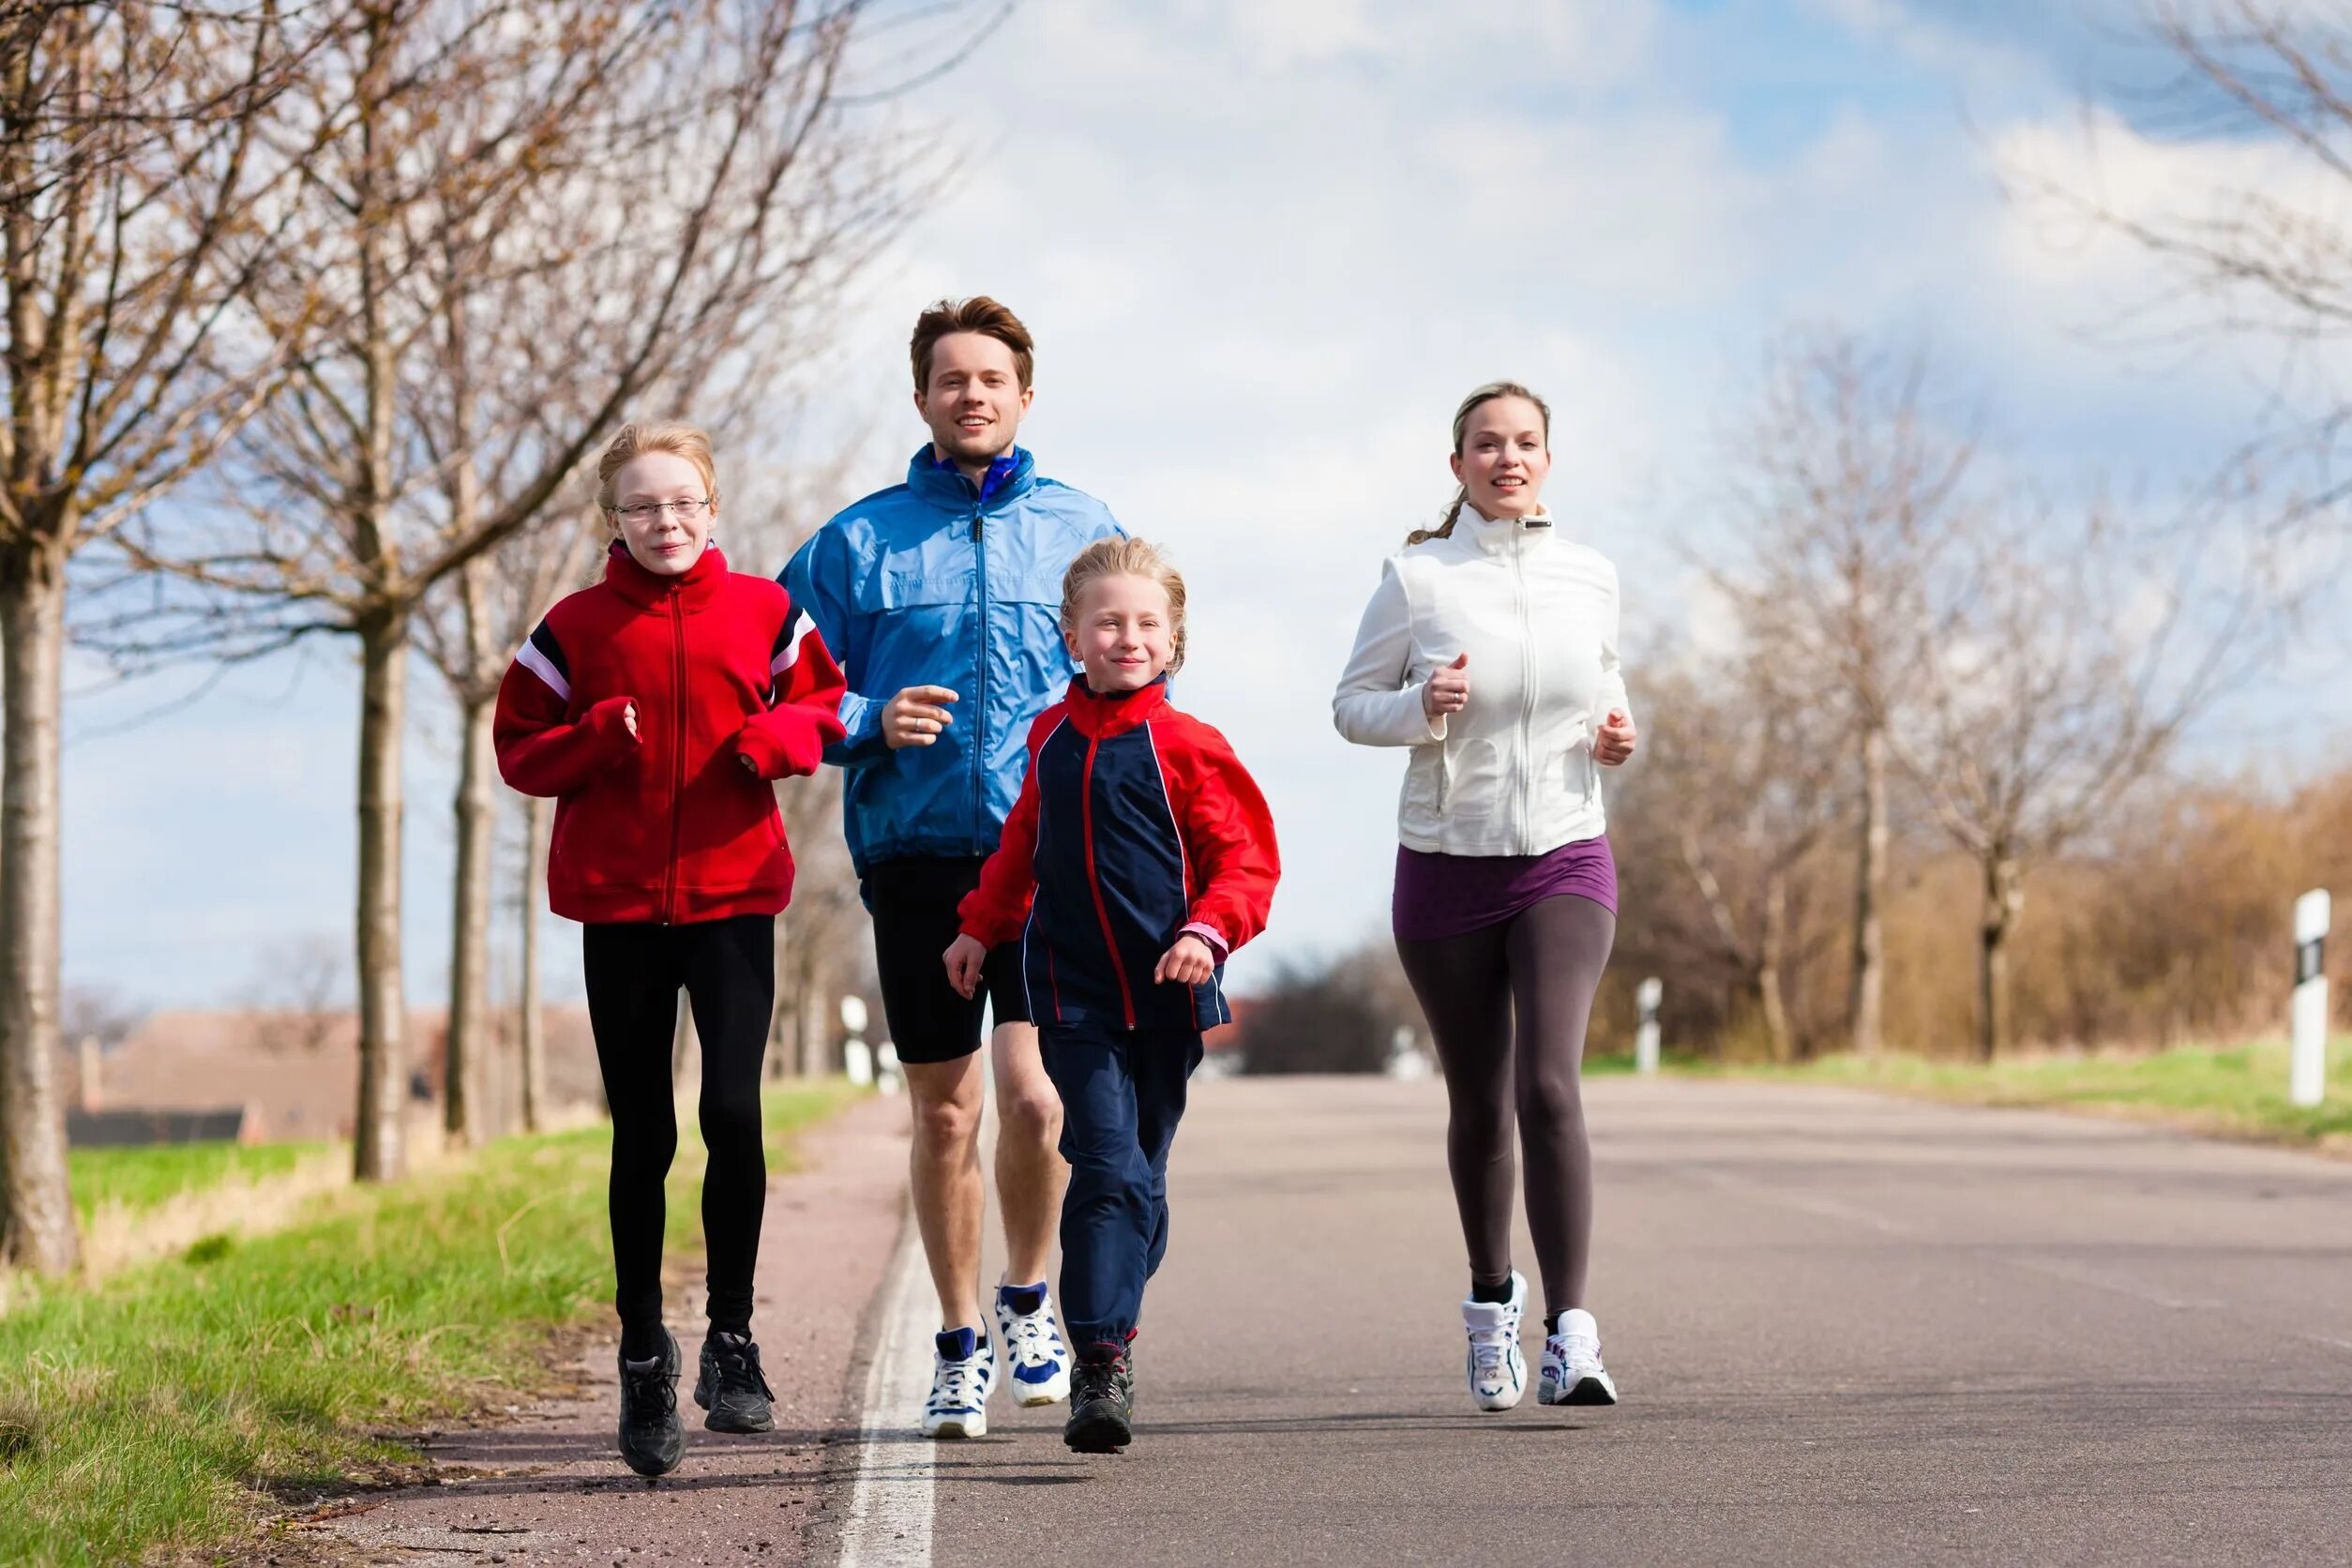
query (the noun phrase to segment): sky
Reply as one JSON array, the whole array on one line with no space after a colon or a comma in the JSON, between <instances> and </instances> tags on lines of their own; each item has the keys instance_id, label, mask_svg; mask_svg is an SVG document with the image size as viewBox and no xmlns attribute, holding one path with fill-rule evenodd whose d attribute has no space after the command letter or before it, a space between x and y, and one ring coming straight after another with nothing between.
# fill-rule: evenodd
<instances>
[{"instance_id":1,"label":"sky","mask_svg":"<svg viewBox=\"0 0 2352 1568\"><path fill-rule=\"evenodd\" d=\"M2009 461L2041 472L2161 487L2207 470L2264 419L2270 364L2254 350L2165 339L2166 317L2126 313L2162 292L2145 258L2016 192L2021 173L2103 190L2127 209L2163 203L2191 176L2296 177L2262 144L2144 140L2113 85L2148 69L2089 12L2028 0L1581 0L1440 8L1410 0L1032 0L912 101L874 108L878 125L935 132L957 158L955 177L859 286L763 461L833 461L847 440L859 490L895 483L923 433L909 404L904 343L915 311L935 296L992 293L1023 315L1039 341L1036 404L1022 435L1045 472L1102 497L1130 530L1165 544L1188 576L1193 619L1180 703L1225 731L1266 789L1283 830L1286 879L1269 935L1233 963L1239 990L1271 962L1334 951L1383 931L1402 754L1348 747L1330 727L1328 696L1384 556L1447 500L1448 419L1470 386L1508 376L1546 393L1555 410L1551 510L1620 567L1634 703L1642 720L1639 649L1673 646L1706 611L1682 552L1722 535L1706 481L1710 446L1751 395L1766 346L1793 326L1830 324L1928 348ZM285 1001L303 953L347 942L354 871L356 677L343 648L323 647L221 675L185 671L123 685L79 660L68 696L65 806L66 977L154 1007ZM413 1001L432 1005L446 987L454 726L421 660L408 772L407 977ZM2236 735L2232 764L2309 766L2352 729L2352 705L2303 690L2272 696ZM577 995L577 935L550 918L550 994Z\"/></svg>"}]
</instances>

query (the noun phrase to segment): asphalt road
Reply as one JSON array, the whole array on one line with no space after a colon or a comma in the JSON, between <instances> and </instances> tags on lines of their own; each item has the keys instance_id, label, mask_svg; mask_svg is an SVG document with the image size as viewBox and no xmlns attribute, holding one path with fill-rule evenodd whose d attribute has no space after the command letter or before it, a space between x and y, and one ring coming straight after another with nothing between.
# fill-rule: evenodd
<instances>
[{"instance_id":1,"label":"asphalt road","mask_svg":"<svg viewBox=\"0 0 2352 1568\"><path fill-rule=\"evenodd\" d=\"M900 1439L927 1331L921 1291L884 1287L867 1337L895 1347L863 1380L871 1443L835 1448L865 1463L835 1476L849 1528L811 1543L861 1562L1010 1563L2352 1562L2352 1165L2062 1115L1953 1108L1832 1091L1604 1078L1588 1086L1600 1191L1592 1302L1623 1404L1612 1410L1473 1411L1461 1381L1464 1259L1441 1166L1442 1098L1436 1085L1364 1080L1241 1080L1199 1084L1172 1158L1173 1251L1150 1298L1138 1351L1138 1441L1122 1456L1078 1458L1059 1443L1060 1411L992 1407L990 1438L932 1449Z\"/></svg>"}]
</instances>

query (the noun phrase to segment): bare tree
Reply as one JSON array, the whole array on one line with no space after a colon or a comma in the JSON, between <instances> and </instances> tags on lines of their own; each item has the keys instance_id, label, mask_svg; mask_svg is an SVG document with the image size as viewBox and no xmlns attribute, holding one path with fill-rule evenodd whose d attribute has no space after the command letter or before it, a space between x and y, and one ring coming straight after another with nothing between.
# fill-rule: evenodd
<instances>
[{"instance_id":1,"label":"bare tree","mask_svg":"<svg viewBox=\"0 0 2352 1568\"><path fill-rule=\"evenodd\" d=\"M5 661L5 770L0 805L0 1259L54 1273L71 1267L77 1253L56 1083L61 872L58 830L59 727L68 562L206 462L250 415L282 367L277 346L240 329L235 312L258 267L279 244L300 243L299 223L272 221L271 202L303 153L300 134L269 137L280 90L324 23L269 5L233 7L28 2L0 12L0 244L4 244L6 421L0 423L0 661ZM304 320L313 302L287 300L289 323Z\"/></svg>"},{"instance_id":2,"label":"bare tree","mask_svg":"<svg viewBox=\"0 0 2352 1568\"><path fill-rule=\"evenodd\" d=\"M412 0L373 8L316 112L346 128L314 162L305 194L340 226L272 281L340 300L339 328L305 353L295 384L240 445L235 499L251 520L245 538L191 550L183 539L144 540L138 559L204 590L185 636L214 651L252 652L321 632L354 637L361 653L358 957L362 1064L355 1164L362 1179L389 1179L402 1168L400 1106L406 1054L400 990L399 862L406 655L419 605L433 588L546 515L580 462L628 407L677 370L677 345L732 366L763 362L757 341L731 356L711 341L715 321L784 334L798 303L833 288L901 216L900 148L876 140L841 112L843 68L867 7L859 0L807 8L782 0L694 7ZM448 317L445 239L453 233L489 237L497 275L533 298L510 319L462 326L524 357L482 357L509 384L541 373L542 416L533 427L480 431L418 388ZM475 512L460 505L466 463L476 470ZM428 422L454 418L443 441Z\"/></svg>"},{"instance_id":3,"label":"bare tree","mask_svg":"<svg viewBox=\"0 0 2352 1568\"><path fill-rule=\"evenodd\" d=\"M349 947L330 935L320 931L284 943L270 955L250 991L251 1004L258 1015L255 1033L265 1049L312 1055L326 1046L348 1012Z\"/></svg>"},{"instance_id":4,"label":"bare tree","mask_svg":"<svg viewBox=\"0 0 2352 1568\"><path fill-rule=\"evenodd\" d=\"M1729 552L1697 563L1735 607L1748 656L1778 667L1779 686L1844 731L1855 759L1857 843L1849 1039L1858 1054L1875 1055L1881 1048L1884 976L1883 927L1890 828L1888 731L1902 693L1948 631L1961 590L1952 571L1968 521L1964 483L1975 454L1975 440L1942 415L1932 398L1925 353L1885 354L1843 333L1817 332L1793 338L1775 354L1760 405L1729 442L1726 499L1733 512Z\"/></svg>"}]
</instances>

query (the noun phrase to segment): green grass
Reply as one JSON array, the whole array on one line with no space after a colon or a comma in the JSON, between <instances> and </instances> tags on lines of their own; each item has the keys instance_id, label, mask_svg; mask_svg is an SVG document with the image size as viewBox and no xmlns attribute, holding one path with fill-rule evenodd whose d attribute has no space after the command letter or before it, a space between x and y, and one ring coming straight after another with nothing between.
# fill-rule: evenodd
<instances>
[{"instance_id":1,"label":"green grass","mask_svg":"<svg viewBox=\"0 0 2352 1568\"><path fill-rule=\"evenodd\" d=\"M1840 1055L1788 1068L1734 1066L1720 1071L1794 1081L1840 1084L1900 1092L1969 1104L2085 1108L2148 1116L2205 1132L2303 1146L2332 1145L2352 1139L2352 1035L2331 1041L2326 1097L2316 1107L2299 1108L2288 1102L2288 1047L2282 1040L2223 1048L2187 1047L2155 1053L2034 1056L1985 1065L1891 1055L1873 1061Z\"/></svg>"},{"instance_id":2,"label":"green grass","mask_svg":"<svg viewBox=\"0 0 2352 1568\"><path fill-rule=\"evenodd\" d=\"M545 1381L543 1350L552 1328L607 1314L612 1286L603 1203L610 1131L603 1127L501 1141L460 1167L384 1188L346 1188L320 1198L296 1226L256 1239L206 1238L179 1259L127 1272L97 1289L48 1288L0 1319L0 1562L75 1564L131 1561L158 1549L234 1551L276 1497L302 1494L415 1458L399 1434ZM766 1122L778 1168L790 1166L789 1135L842 1105L855 1092L831 1082L771 1093ZM696 1230L701 1152L686 1117L670 1191L670 1243L681 1250Z\"/></svg>"},{"instance_id":3,"label":"green grass","mask_svg":"<svg viewBox=\"0 0 2352 1568\"><path fill-rule=\"evenodd\" d=\"M68 1153L69 1175L78 1212L85 1224L102 1207L115 1204L133 1212L151 1210L186 1192L206 1188L230 1180L260 1181L290 1172L305 1159L330 1147L321 1143L240 1145L230 1141L131 1147L75 1148Z\"/></svg>"}]
</instances>

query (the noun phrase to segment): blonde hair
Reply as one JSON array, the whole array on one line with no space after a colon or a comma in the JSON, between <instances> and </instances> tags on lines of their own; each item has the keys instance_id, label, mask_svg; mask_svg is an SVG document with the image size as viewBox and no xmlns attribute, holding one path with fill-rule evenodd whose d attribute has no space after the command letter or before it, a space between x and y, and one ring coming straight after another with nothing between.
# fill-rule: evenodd
<instances>
[{"instance_id":1,"label":"blonde hair","mask_svg":"<svg viewBox=\"0 0 2352 1568\"><path fill-rule=\"evenodd\" d=\"M1120 536L1100 539L1089 545L1073 560L1064 576L1061 619L1065 633L1076 631L1080 604L1088 588L1101 580L1118 576L1137 576L1158 583L1168 595L1172 629L1170 673L1182 668L1186 647L1185 611L1186 593L1183 576L1153 545L1142 538Z\"/></svg>"},{"instance_id":2,"label":"blonde hair","mask_svg":"<svg viewBox=\"0 0 2352 1568\"><path fill-rule=\"evenodd\" d=\"M718 490L710 439L704 431L681 421L625 424L608 445L598 460L596 502L599 508L611 512L616 500L615 479L620 469L639 457L654 453L669 453L685 459L698 470L714 508L718 501Z\"/></svg>"},{"instance_id":3,"label":"blonde hair","mask_svg":"<svg viewBox=\"0 0 2352 1568\"><path fill-rule=\"evenodd\" d=\"M1545 442L1548 446L1550 411L1546 402L1524 384L1509 381L1498 381L1482 385L1471 392L1458 407L1453 422L1453 451L1461 456L1470 416L1484 404L1503 398L1521 398L1537 407L1542 421ZM1408 547L1432 539L1450 536L1467 498L1467 489L1459 486L1442 515L1442 520L1436 529L1413 530L1405 541Z\"/></svg>"}]
</instances>

